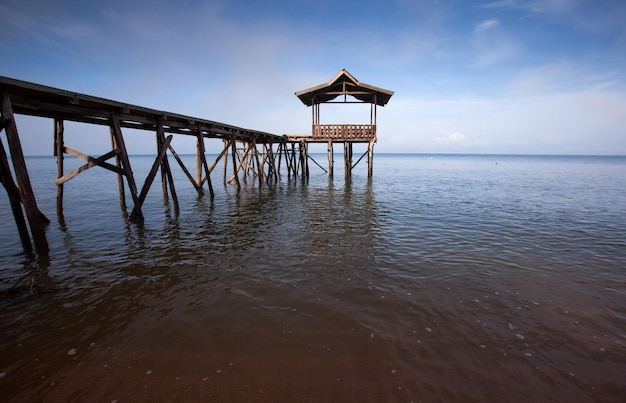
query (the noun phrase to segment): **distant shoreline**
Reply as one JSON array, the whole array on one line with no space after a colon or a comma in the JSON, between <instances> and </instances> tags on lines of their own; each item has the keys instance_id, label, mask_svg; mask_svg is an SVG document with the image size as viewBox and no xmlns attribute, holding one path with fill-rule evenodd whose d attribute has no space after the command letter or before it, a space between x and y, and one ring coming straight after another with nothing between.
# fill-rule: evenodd
<instances>
[{"instance_id":1,"label":"distant shoreline","mask_svg":"<svg viewBox=\"0 0 626 403\"><path fill-rule=\"evenodd\" d=\"M390 156L452 156L461 157L465 156L470 157L486 156L511 157L605 157L622 158L626 157L626 154L622 155L618 154L526 154L522 153L518 154L504 153L429 153L425 152L421 153L406 153L384 152L376 152L374 157L383 155ZM51 155L25 155L26 158L57 158ZM156 157L156 154L151 154L129 154L130 157ZM180 153L179 156L196 156L196 153ZM325 152L312 152L311 155L325 155ZM219 155L219 153L206 153L206 155ZM336 152L335 154L342 155L342 152Z\"/></svg>"}]
</instances>

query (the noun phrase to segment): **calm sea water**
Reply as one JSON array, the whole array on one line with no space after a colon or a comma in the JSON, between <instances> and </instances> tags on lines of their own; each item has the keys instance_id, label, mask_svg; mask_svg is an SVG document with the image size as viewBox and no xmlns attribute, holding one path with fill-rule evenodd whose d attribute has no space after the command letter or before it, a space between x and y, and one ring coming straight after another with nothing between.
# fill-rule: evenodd
<instances>
[{"instance_id":1,"label":"calm sea water","mask_svg":"<svg viewBox=\"0 0 626 403\"><path fill-rule=\"evenodd\" d=\"M351 181L345 181L339 155L333 180L312 164L310 180L282 178L277 184L260 186L250 179L238 195L233 186L223 185L220 167L214 173L215 198L199 197L182 172L175 170L181 212L164 200L159 183L155 183L144 206L145 223L128 223L120 208L116 175L97 167L82 174L65 185L65 224L55 218L56 164L54 158L28 158L27 162L40 208L53 222L46 228L51 250L49 259L30 258L22 252L6 196L0 196L0 391L2 401L371 401L618 402L626 400L626 157L407 155L375 155L374 177L368 181L364 161L356 168ZM152 156L130 158L140 187L152 164ZM66 171L80 164L68 157ZM193 156L187 156L188 166L195 167ZM325 166L325 155L315 156Z\"/></svg>"}]
</instances>

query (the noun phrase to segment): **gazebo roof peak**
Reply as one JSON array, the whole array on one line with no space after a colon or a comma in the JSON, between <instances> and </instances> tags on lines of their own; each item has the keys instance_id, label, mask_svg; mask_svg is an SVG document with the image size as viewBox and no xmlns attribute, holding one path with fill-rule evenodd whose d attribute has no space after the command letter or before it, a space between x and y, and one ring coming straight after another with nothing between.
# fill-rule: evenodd
<instances>
[{"instance_id":1,"label":"gazebo roof peak","mask_svg":"<svg viewBox=\"0 0 626 403\"><path fill-rule=\"evenodd\" d=\"M384 106L395 92L360 82L345 69L343 69L328 82L314 87L294 93L305 105L310 106L314 104L329 102L341 95L349 95L360 101Z\"/></svg>"}]
</instances>

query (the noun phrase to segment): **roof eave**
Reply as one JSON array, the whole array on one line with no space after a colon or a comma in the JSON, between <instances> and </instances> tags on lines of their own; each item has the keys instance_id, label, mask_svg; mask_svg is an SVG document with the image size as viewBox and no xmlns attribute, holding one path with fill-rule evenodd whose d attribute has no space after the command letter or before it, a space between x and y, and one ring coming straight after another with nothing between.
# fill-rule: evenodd
<instances>
[{"instance_id":1,"label":"roof eave","mask_svg":"<svg viewBox=\"0 0 626 403\"><path fill-rule=\"evenodd\" d=\"M334 76L328 83L322 84L303 90L296 92L295 94L305 105L309 106L313 105L313 100L315 92L322 92L336 84L342 76L346 76L351 83L360 89L364 89L368 91L371 91L376 94L376 104L382 106L386 104L394 93L393 91L388 90L360 82L346 70L342 69L339 73ZM337 97L337 96L328 98L327 102ZM374 98L372 94L372 101ZM368 97L361 97L366 99ZM364 99L363 102L367 102Z\"/></svg>"}]
</instances>

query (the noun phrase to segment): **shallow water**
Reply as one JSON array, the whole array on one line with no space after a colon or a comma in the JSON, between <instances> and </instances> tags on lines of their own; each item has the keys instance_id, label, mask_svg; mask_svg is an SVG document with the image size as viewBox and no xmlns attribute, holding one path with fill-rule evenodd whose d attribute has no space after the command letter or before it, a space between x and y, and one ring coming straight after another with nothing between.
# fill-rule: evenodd
<instances>
[{"instance_id":1,"label":"shallow water","mask_svg":"<svg viewBox=\"0 0 626 403\"><path fill-rule=\"evenodd\" d=\"M199 197L181 172L175 173L181 210L177 215L155 183L145 204L143 224L127 223L120 208L115 174L95 168L70 181L65 188L65 224L58 223L55 211L55 159L28 157L27 162L40 208L53 220L46 231L52 251L48 260L23 256L6 196L0 197L0 312L0 389L6 401L329 401L624 401L626 390L626 157L476 156L442 155L376 155L374 177L368 181L364 166L357 167L350 182L337 167L334 180L312 165L309 181L284 177L277 184L260 186L250 179L238 195L233 186L221 184L221 172L213 175L216 198ZM132 157L135 176L144 178L152 165L151 157Z\"/></svg>"}]
</instances>

